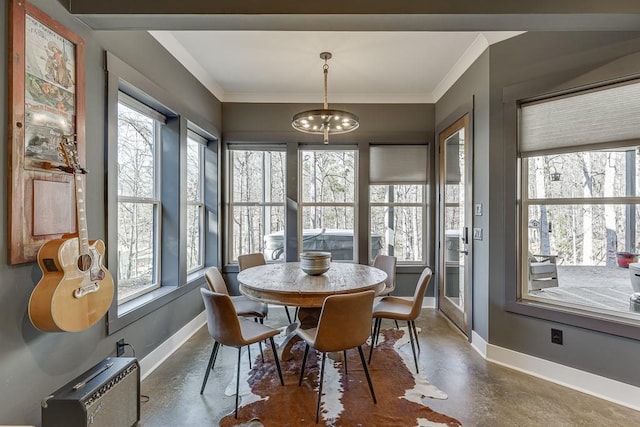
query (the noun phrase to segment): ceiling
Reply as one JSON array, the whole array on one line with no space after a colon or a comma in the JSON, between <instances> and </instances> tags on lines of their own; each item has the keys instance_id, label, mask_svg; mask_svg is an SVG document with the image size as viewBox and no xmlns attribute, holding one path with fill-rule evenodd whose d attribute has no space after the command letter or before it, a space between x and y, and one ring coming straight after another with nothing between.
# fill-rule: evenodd
<instances>
[{"instance_id":1,"label":"ceiling","mask_svg":"<svg viewBox=\"0 0 640 427\"><path fill-rule=\"evenodd\" d=\"M203 31L149 31L152 35L206 87L222 102L278 102L321 103L323 99L322 61L319 54L325 50L334 54L329 61L328 91L330 103L435 103L489 45L522 33L511 31L480 32L386 31Z\"/></svg>"}]
</instances>

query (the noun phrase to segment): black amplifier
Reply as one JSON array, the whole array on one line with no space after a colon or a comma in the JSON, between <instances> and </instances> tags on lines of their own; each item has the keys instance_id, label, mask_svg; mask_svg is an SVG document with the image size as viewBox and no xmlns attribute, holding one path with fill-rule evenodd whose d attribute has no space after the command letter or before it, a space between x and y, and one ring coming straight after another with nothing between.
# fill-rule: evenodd
<instances>
[{"instance_id":1,"label":"black amplifier","mask_svg":"<svg viewBox=\"0 0 640 427\"><path fill-rule=\"evenodd\" d=\"M42 400L42 427L130 427L136 425L140 418L140 368L138 362L135 358L122 357L111 357L105 359L95 366Z\"/></svg>"}]
</instances>

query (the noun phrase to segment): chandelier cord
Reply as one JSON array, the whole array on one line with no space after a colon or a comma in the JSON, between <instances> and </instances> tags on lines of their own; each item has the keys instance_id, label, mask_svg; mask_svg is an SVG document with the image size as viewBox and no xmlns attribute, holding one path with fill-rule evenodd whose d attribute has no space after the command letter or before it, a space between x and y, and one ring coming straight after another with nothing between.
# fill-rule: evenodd
<instances>
[{"instance_id":1,"label":"chandelier cord","mask_svg":"<svg viewBox=\"0 0 640 427\"><path fill-rule=\"evenodd\" d=\"M325 58L325 63L323 67L324 77L324 109L328 109L328 66L327 61Z\"/></svg>"}]
</instances>

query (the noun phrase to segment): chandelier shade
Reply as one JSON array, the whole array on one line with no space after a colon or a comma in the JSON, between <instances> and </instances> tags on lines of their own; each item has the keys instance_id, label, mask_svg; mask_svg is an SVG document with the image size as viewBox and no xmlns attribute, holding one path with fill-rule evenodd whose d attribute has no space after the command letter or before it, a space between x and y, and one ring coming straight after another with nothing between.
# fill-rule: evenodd
<instances>
[{"instance_id":1,"label":"chandelier shade","mask_svg":"<svg viewBox=\"0 0 640 427\"><path fill-rule=\"evenodd\" d=\"M299 131L310 134L318 134L323 135L323 143L328 144L329 135L347 133L356 130L359 126L359 118L355 114L342 110L328 109L328 91L327 87L328 71L328 66L327 62L333 55L328 52L322 52L319 57L325 61L323 68L324 78L324 102L323 109L308 110L295 114L292 120L292 124L293 128Z\"/></svg>"}]
</instances>

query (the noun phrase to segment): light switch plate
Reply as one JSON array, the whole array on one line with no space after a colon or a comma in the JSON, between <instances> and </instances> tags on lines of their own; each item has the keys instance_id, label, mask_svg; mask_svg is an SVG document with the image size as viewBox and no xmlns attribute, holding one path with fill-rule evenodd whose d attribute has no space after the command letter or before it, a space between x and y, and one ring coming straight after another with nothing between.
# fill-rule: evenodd
<instances>
[{"instance_id":1,"label":"light switch plate","mask_svg":"<svg viewBox=\"0 0 640 427\"><path fill-rule=\"evenodd\" d=\"M475 208L474 210L475 216L482 216L482 205L481 203L477 203L476 205L475 203Z\"/></svg>"},{"instance_id":2,"label":"light switch plate","mask_svg":"<svg viewBox=\"0 0 640 427\"><path fill-rule=\"evenodd\" d=\"M482 240L483 238L483 232L482 228L473 228L473 239L476 240Z\"/></svg>"}]
</instances>

